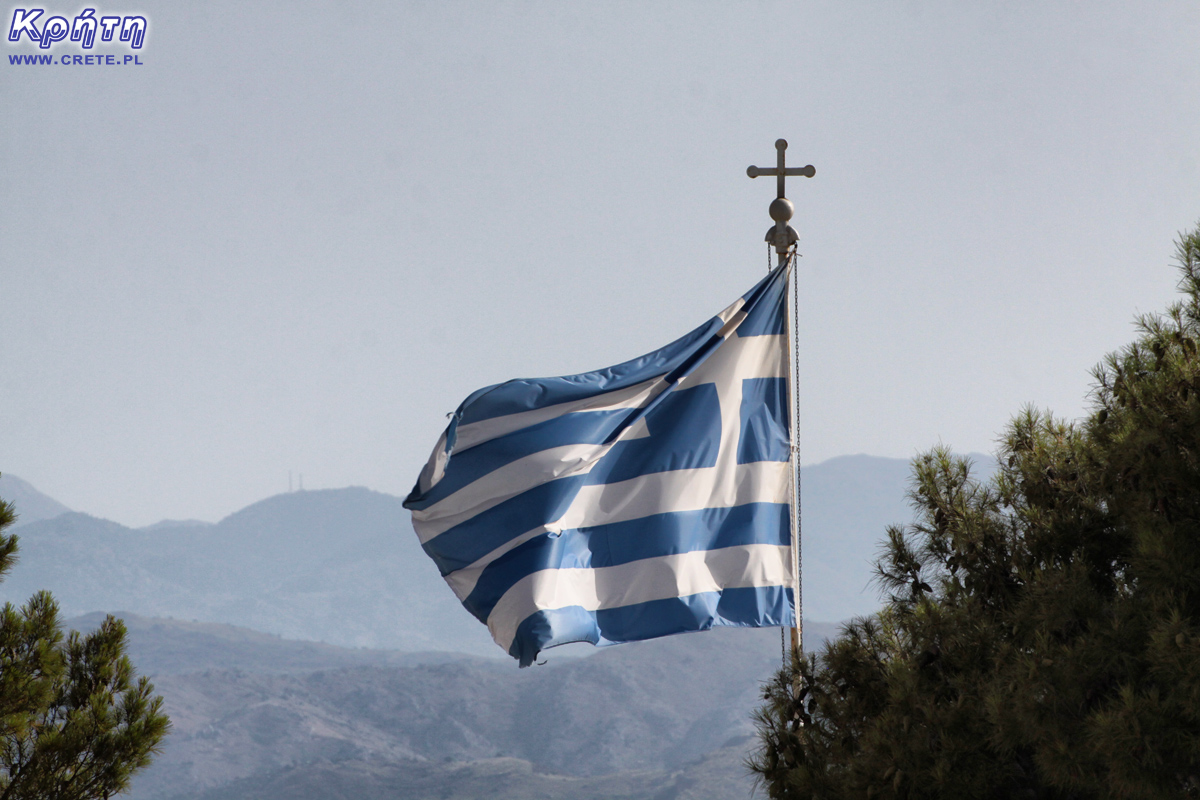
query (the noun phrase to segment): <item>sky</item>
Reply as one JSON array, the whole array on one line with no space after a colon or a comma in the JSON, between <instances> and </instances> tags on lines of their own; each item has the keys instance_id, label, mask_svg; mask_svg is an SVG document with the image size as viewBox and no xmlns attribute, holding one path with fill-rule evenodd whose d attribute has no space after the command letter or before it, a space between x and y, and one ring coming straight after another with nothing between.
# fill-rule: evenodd
<instances>
[{"instance_id":1,"label":"sky","mask_svg":"<svg viewBox=\"0 0 1200 800\"><path fill-rule=\"evenodd\" d=\"M114 3L94 13L141 14L149 20L144 45L3 42L0 102L0 467L72 508L137 527L166 518L216 520L303 479L307 489L355 485L405 495L454 408L475 388L512 378L576 373L616 363L664 345L722 309L764 274L773 179L748 179L747 165L771 166L777 137L789 140L789 165L815 164L816 177L787 181L801 239L801 449L806 464L853 452L906 459L940 442L963 452L991 452L1010 417L1028 403L1072 419L1087 413L1092 365L1134 336L1133 317L1164 308L1174 297L1173 240L1200 220L1200 5L1193 2L481 2ZM16 54L76 55L113 53L119 65L10 64ZM73 18L84 7L40 0L46 14Z\"/></svg>"}]
</instances>

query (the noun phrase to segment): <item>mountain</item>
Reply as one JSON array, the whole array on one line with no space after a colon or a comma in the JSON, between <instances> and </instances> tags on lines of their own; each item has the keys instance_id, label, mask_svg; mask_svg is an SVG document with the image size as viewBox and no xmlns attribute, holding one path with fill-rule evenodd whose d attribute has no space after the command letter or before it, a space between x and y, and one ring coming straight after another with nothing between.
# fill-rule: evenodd
<instances>
[{"instance_id":1,"label":"mountain","mask_svg":"<svg viewBox=\"0 0 1200 800\"><path fill-rule=\"evenodd\" d=\"M346 646L425 651L451 651L503 658L483 627L463 610L421 549L399 498L361 488L280 494L254 504L214 524L166 521L137 530L73 511L22 525L20 564L0 587L0 599L21 603L37 589L51 589L67 615L118 609L144 615L234 624L282 636ZM879 602L870 584L871 563L888 524L908 522L912 514L905 497L910 466L903 460L857 455L837 458L803 468L804 617L821 620L840 620L874 611ZM989 458L975 457L985 473L995 467Z\"/></svg>"},{"instance_id":2,"label":"mountain","mask_svg":"<svg viewBox=\"0 0 1200 800\"><path fill-rule=\"evenodd\" d=\"M174 730L153 765L135 779L130 799L170 798L174 800L427 797L467 798L686 797L744 800L752 784L741 763L754 742L750 713L759 700L759 686L781 663L779 630L721 629L596 650L586 659L550 658L545 666L521 670L512 661L346 649L286 640L232 627L125 615L131 656L140 672L150 674L172 720ZM814 645L834 632L832 626L808 624L808 641ZM69 626L87 631L100 621L95 615L69 621Z\"/></svg>"},{"instance_id":3,"label":"mountain","mask_svg":"<svg viewBox=\"0 0 1200 800\"><path fill-rule=\"evenodd\" d=\"M910 461L862 455L836 457L802 469L802 538L804 613L805 618L839 620L872 613L881 605L872 584L873 563L878 554L889 525L904 524L912 520L913 511L907 497L911 475ZM973 474L983 479L990 477L996 469L995 459L987 455L972 453L967 456L974 465Z\"/></svg>"},{"instance_id":4,"label":"mountain","mask_svg":"<svg viewBox=\"0 0 1200 800\"><path fill-rule=\"evenodd\" d=\"M541 772L528 761L511 758L480 759L464 763L388 762L312 763L285 768L274 773L239 779L197 795L185 795L171 800L327 800L332 797L368 800L555 800L748 800L755 785L743 766L745 755L743 747L731 746L677 769L636 771L593 777L577 777Z\"/></svg>"},{"instance_id":5,"label":"mountain","mask_svg":"<svg viewBox=\"0 0 1200 800\"><path fill-rule=\"evenodd\" d=\"M360 488L288 493L258 502L213 525L166 523L137 530L75 512L25 525L20 530L20 563L0 586L0 599L22 602L37 589L50 589L67 615L121 609L144 615L229 623L291 638L316 640L352 647L379 647L417 651L440 650L502 656L482 626L464 612L418 544L398 498Z\"/></svg>"},{"instance_id":6,"label":"mountain","mask_svg":"<svg viewBox=\"0 0 1200 800\"><path fill-rule=\"evenodd\" d=\"M435 651L423 652L339 647L319 642L287 639L276 635L219 623L206 623L168 618L152 618L118 610L112 614L123 621L127 630L128 654L141 675L181 675L214 671L232 671L268 674L289 674L363 666L410 666L441 663L469 658L464 654ZM64 621L68 629L90 632L99 626L107 614L96 612Z\"/></svg>"},{"instance_id":7,"label":"mountain","mask_svg":"<svg viewBox=\"0 0 1200 800\"><path fill-rule=\"evenodd\" d=\"M281 800L295 798L512 798L745 799L753 784L742 764L754 742L750 714L760 700L759 686L781 663L779 630L722 629L609 648L574 645L547 651L547 665L519 671L490 641L485 629L464 612L416 541L400 499L361 488L288 493L258 502L215 524L167 521L137 530L71 511L21 526L21 563L0 586L0 599L21 602L40 587L53 591L67 615L124 608L132 659L161 692L175 727L160 757L134 782L133 800ZM849 456L804 468L805 615L841 619L876 608L869 584L871 558L888 525L911 519L905 496L909 466L902 460ZM835 633L835 625L805 621L809 649ZM82 630L97 625L102 615L91 613L70 623Z\"/></svg>"},{"instance_id":8,"label":"mountain","mask_svg":"<svg viewBox=\"0 0 1200 800\"><path fill-rule=\"evenodd\" d=\"M0 499L13 503L18 517L13 529L40 520L51 519L72 510L66 506L36 490L30 483L9 474L0 474Z\"/></svg>"}]
</instances>

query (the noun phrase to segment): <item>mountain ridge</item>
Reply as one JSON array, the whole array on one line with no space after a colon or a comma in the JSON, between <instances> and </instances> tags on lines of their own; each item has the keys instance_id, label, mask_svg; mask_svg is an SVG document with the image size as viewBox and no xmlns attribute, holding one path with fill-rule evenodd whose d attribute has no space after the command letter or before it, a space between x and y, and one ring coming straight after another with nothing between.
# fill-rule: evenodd
<instances>
[{"instance_id":1,"label":"mountain ridge","mask_svg":"<svg viewBox=\"0 0 1200 800\"><path fill-rule=\"evenodd\" d=\"M22 604L35 590L50 589L68 616L120 608L142 615L229 623L283 636L354 647L393 648L414 651L459 651L487 657L504 657L481 625L465 612L421 549L400 498L361 487L290 492L263 499L210 524L165 521L139 530L74 511L22 525L20 565L0 587L0 598ZM806 467L803 471L804 616L820 620L840 620L872 612L879 605L871 583L871 560L889 524L905 523L913 516L906 497L910 468L908 461L853 454Z\"/></svg>"},{"instance_id":2,"label":"mountain ridge","mask_svg":"<svg viewBox=\"0 0 1200 800\"><path fill-rule=\"evenodd\" d=\"M583 659L549 657L547 665L520 670L514 662L465 656L355 650L287 640L225 625L125 616L130 654L140 673L149 674L175 727L160 756L134 782L129 799L172 798L176 800L284 800L329 797L333 785L346 797L483 797L490 782L496 797L525 798L623 797L650 800L661 795L736 800L747 797L752 780L741 765L755 737L749 714L760 699L760 686L781 665L780 630L723 628L604 648ZM811 645L835 633L833 626L807 623ZM100 622L100 614L66 621L69 627L86 630Z\"/></svg>"},{"instance_id":3,"label":"mountain ridge","mask_svg":"<svg viewBox=\"0 0 1200 800\"><path fill-rule=\"evenodd\" d=\"M783 656L780 630L726 628L601 649L578 644L546 651L546 665L522 671L489 640L486 629L462 609L416 541L399 498L360 487L273 495L212 523L164 521L138 530L71 510L21 526L21 564L0 587L0 598L23 603L35 589L51 588L67 615L121 608L129 634L129 654L140 672L151 675L176 727L161 756L134 783L130 800L290 800L340 795L359 799L421 797L564 800L581 796L655 800L671 797L742 800L754 785L743 764L755 737L749 715ZM912 518L905 495L910 467L906 461L861 455L842 457L804 468L806 643L810 649L837 632L837 625L811 621L814 609L844 618L869 611L869 555L888 525ZM67 621L78 629L95 627L104 614L92 612Z\"/></svg>"},{"instance_id":4,"label":"mountain ridge","mask_svg":"<svg viewBox=\"0 0 1200 800\"><path fill-rule=\"evenodd\" d=\"M0 478L0 499L13 504L18 517L12 528L15 529L38 520L50 519L71 511L67 506L35 489L30 483L8 473L1 473Z\"/></svg>"}]
</instances>

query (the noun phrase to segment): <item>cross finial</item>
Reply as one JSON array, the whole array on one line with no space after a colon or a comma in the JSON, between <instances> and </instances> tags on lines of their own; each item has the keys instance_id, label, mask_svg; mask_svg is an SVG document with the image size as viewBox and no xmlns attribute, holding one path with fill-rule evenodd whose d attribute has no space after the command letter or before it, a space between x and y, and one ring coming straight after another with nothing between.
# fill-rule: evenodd
<instances>
[{"instance_id":1,"label":"cross finial","mask_svg":"<svg viewBox=\"0 0 1200 800\"><path fill-rule=\"evenodd\" d=\"M788 146L786 140L778 139L775 144L777 152L777 166L773 168L748 167L747 174L751 179L760 176L777 176L777 197L770 205L769 214L776 223L767 233L765 240L775 246L780 264L784 263L788 250L797 241L798 236L793 228L787 224L794 214L794 206L785 196L785 176L802 176L812 178L815 174L815 169L811 164L801 168L786 168L785 163L785 152Z\"/></svg>"}]
</instances>

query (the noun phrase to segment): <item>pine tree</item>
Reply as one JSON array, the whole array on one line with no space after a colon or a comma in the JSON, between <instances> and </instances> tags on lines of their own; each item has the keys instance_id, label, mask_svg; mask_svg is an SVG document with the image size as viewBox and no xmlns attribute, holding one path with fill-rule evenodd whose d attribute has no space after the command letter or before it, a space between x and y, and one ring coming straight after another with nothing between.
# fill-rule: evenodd
<instances>
[{"instance_id":1,"label":"pine tree","mask_svg":"<svg viewBox=\"0 0 1200 800\"><path fill-rule=\"evenodd\" d=\"M7 602L0 612L0 800L84 800L106 798L127 788L134 772L148 765L171 725L147 678L135 678L133 667L125 653L126 631L122 622L110 616L90 635L72 632L64 638L55 602L49 592L41 591L19 609ZM17 536L2 532L16 520L12 505L0 500L0 580L16 561Z\"/></svg>"},{"instance_id":2,"label":"pine tree","mask_svg":"<svg viewBox=\"0 0 1200 800\"><path fill-rule=\"evenodd\" d=\"M914 461L911 492L916 522L890 528L876 570L887 601L879 614L855 620L816 656L798 657L767 686L757 718L762 745L750 764L772 798L1135 798L1200 797L1200 225L1177 242L1182 300L1162 314L1140 318L1137 340L1096 367L1092 412L1074 424L1028 408L1012 421L999 449L1000 470L987 482L972 478L970 463L939 447Z\"/></svg>"}]
</instances>

